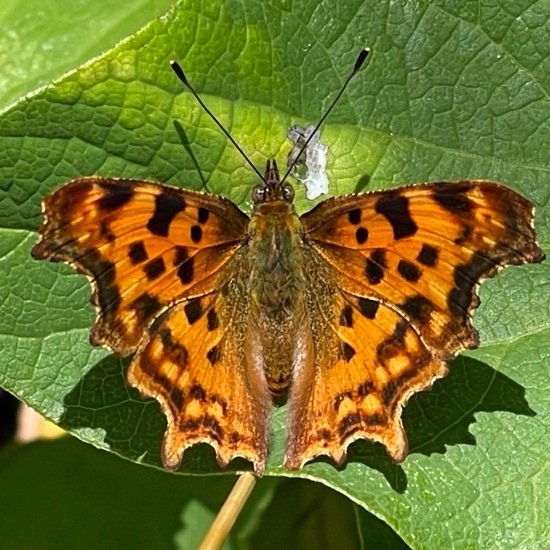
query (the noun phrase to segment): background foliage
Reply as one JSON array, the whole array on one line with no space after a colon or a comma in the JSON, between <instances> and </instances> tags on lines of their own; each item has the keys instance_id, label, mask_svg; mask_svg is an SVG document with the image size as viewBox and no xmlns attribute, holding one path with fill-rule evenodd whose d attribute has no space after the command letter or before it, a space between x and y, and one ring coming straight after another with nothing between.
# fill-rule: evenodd
<instances>
[{"instance_id":1,"label":"background foliage","mask_svg":"<svg viewBox=\"0 0 550 550\"><path fill-rule=\"evenodd\" d=\"M270 156L283 162L290 146L284 138L290 124L317 122L352 65L360 48L370 45L373 55L328 121L321 136L329 146L329 173L332 194L420 181L483 178L499 180L535 201L539 242L545 248L550 244L548 154L550 148L549 3L526 0L512 4L492 0L384 1L282 0L184 1L158 19L146 20L168 7L166 1L133 2L134 10L111 2L74 2L74 11L52 1L41 19L36 14L42 4L12 0L0 8L5 31L0 39L0 55L7 60L0 74L0 100L6 107L0 115L0 385L87 442L133 461L158 467L164 420L155 402L145 402L123 382L126 363L87 343L93 316L87 282L68 267L35 262L29 256L40 220L40 198L70 178L93 174L150 179L223 193L247 210L254 174L180 85L167 64L177 58L204 99L260 168ZM285 408L275 411L273 422L274 443L266 475L229 543L234 548L256 547L284 535L287 547L329 547L334 539L367 548L546 548L550 537L548 464L550 412L548 365L549 307L549 268L544 264L506 270L481 287L482 304L474 317L483 346L452 361L450 375L431 390L412 399L404 415L412 453L402 466L393 465L379 446L356 442L343 469L321 460L292 475L282 469ZM120 535L120 524L99 533L97 546L76 517L65 479L53 470L63 464L86 494L86 467L96 472L97 484L86 510L92 528L107 511L103 499L139 487L152 510L164 510L161 540L185 547L199 537L234 478L173 476L127 464L70 440L10 449L0 455L1 504L0 531L15 534L19 507L12 504L25 495L27 512L45 519L39 543L28 530L29 548L46 548L61 516L47 513L60 501L67 521L90 547L105 547L107 538ZM199 448L186 452L182 474L221 474L209 449ZM130 528L151 535L129 498L123 508L138 521ZM17 97L54 78L58 80L11 104ZM318 481L334 491L281 476ZM311 207L300 190L298 206L302 212Z\"/></svg>"}]
</instances>

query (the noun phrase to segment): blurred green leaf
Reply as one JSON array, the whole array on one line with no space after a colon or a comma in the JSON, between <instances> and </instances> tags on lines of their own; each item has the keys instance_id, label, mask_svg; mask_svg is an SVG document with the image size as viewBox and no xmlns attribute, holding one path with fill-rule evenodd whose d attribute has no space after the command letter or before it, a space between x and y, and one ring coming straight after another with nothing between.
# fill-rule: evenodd
<instances>
[{"instance_id":1,"label":"blurred green leaf","mask_svg":"<svg viewBox=\"0 0 550 550\"><path fill-rule=\"evenodd\" d=\"M289 126L317 121L350 69L360 48L368 44L373 52L367 67L358 75L323 129L322 138L329 146L329 176L333 194L420 181L483 178L501 181L535 201L538 236L543 247L550 244L548 154L550 144L549 57L549 4L529 0L504 7L487 0L418 2L307 0L235 1L205 3L186 1L100 57L5 111L0 118L0 305L0 384L86 441L136 461L158 466L164 420L155 402L145 402L123 382L127 363L89 345L87 337L95 315L88 302L89 285L68 267L35 262L29 256L40 220L40 200L47 192L73 177L95 174L149 179L222 193L246 209L254 174L174 77L167 61L178 58L195 87L260 169L267 158L276 157L282 165L290 145L284 140ZM341 470L321 460L294 474L282 471L285 408L275 411L268 475L302 476L327 484L384 520L413 548L543 548L550 535L549 479L546 462L550 416L547 357L549 331L549 267L545 264L507 269L481 288L482 305L475 316L483 347L452 362L450 375L428 392L414 397L403 414L412 453L402 466L393 465L380 447L360 441L352 446L347 464ZM182 473L219 473L211 449L200 447L186 452ZM180 124L203 174L182 144L175 120ZM310 207L300 189L297 203L301 212Z\"/></svg>"},{"instance_id":2,"label":"blurred green leaf","mask_svg":"<svg viewBox=\"0 0 550 550\"><path fill-rule=\"evenodd\" d=\"M38 442L4 449L0 454L0 526L3 547L21 550L57 550L61 548L78 548L82 550L152 548L159 550L175 548L174 535L181 526L179 515L182 508L193 502L199 502L213 514L219 509L235 480L230 477L199 478L167 475L149 468L141 468L71 438L64 438L59 440Z\"/></svg>"},{"instance_id":3,"label":"blurred green leaf","mask_svg":"<svg viewBox=\"0 0 550 550\"><path fill-rule=\"evenodd\" d=\"M3 546L20 550L43 550L65 548L92 550L108 548L127 549L142 548L191 550L198 547L236 479L232 476L191 477L170 475L148 468L141 468L71 438L13 446L0 452L0 528ZM260 479L224 546L224 550L242 550L258 548L319 549L358 548L359 542L353 504L343 496L321 485L304 480ZM387 537L395 543L396 537L385 524L360 508L356 516L368 538L377 535L377 543Z\"/></svg>"},{"instance_id":4,"label":"blurred green leaf","mask_svg":"<svg viewBox=\"0 0 550 550\"><path fill-rule=\"evenodd\" d=\"M4 106L36 88L49 82L69 70L110 48L117 42L138 29L152 18L165 12L172 3L168 0L134 0L131 4L117 2L113 0L100 0L93 2L86 0L49 0L45 2L38 0L5 0L0 6L0 19L2 26L0 37L0 57L2 69L0 73L0 106Z\"/></svg>"}]
</instances>

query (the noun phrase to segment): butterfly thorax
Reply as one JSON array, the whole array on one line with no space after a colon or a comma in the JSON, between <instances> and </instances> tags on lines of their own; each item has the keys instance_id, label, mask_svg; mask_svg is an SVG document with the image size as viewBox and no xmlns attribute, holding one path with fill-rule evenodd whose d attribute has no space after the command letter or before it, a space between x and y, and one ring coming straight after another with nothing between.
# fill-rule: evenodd
<instances>
[{"instance_id":1,"label":"butterfly thorax","mask_svg":"<svg viewBox=\"0 0 550 550\"><path fill-rule=\"evenodd\" d=\"M268 386L275 397L283 397L288 387L294 359L297 333L303 320L305 309L305 288L304 263L301 240L300 222L292 203L293 195L284 194L284 185L279 182L275 164L275 168L266 170L266 183L260 190L263 194L262 200L256 200L249 228L249 272L250 320L258 336Z\"/></svg>"},{"instance_id":2,"label":"butterfly thorax","mask_svg":"<svg viewBox=\"0 0 550 550\"><path fill-rule=\"evenodd\" d=\"M251 299L265 309L268 316L280 321L285 319L293 309L297 298L296 293L302 290L302 262L300 229L300 223L292 205L281 201L263 204L253 216L250 225L250 236L249 245L252 265L250 283Z\"/></svg>"}]
</instances>

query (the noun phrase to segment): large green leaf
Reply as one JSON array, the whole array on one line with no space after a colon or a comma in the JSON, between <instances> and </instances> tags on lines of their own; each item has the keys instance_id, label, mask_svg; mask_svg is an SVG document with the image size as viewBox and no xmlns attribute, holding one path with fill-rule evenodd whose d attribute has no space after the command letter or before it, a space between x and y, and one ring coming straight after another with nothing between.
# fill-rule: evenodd
<instances>
[{"instance_id":1,"label":"large green leaf","mask_svg":"<svg viewBox=\"0 0 550 550\"><path fill-rule=\"evenodd\" d=\"M529 0L504 7L487 0L420 2L305 0L216 2L185 2L102 56L9 108L0 118L0 350L0 384L84 440L138 462L158 466L164 419L156 402L144 402L124 382L125 361L90 346L86 339L94 317L86 281L66 266L35 262L29 256L40 220L40 199L49 191L72 177L94 174L150 179L223 193L245 208L255 175L178 82L168 66L168 59L177 58L207 103L260 168L268 157L276 157L282 165L290 144L284 141L289 125L316 122L343 81L361 47L371 46L373 54L325 125L321 138L329 147L329 173L332 194L420 181L477 178L498 179L536 202L538 238L543 246L550 244L548 153L550 149L549 4ZM306 476L336 489L387 522L413 548L545 548L550 537L549 480L545 456L549 453L550 403L546 357L549 322L549 267L545 264L510 268L481 287L482 305L474 317L483 346L453 361L450 375L428 392L413 398L404 415L412 453L403 465L393 465L379 446L360 442L353 445L346 466L340 469L322 460L292 474L283 470L285 408L274 412L273 444L267 475ZM219 473L211 450L201 447L186 452L182 473ZM301 190L297 206L303 211L310 207Z\"/></svg>"}]
</instances>

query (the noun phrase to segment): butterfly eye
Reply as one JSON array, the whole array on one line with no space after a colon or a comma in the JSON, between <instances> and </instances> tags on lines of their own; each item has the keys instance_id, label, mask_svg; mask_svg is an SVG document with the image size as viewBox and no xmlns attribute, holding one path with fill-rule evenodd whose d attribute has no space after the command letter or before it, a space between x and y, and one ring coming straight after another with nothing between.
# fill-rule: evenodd
<instances>
[{"instance_id":1,"label":"butterfly eye","mask_svg":"<svg viewBox=\"0 0 550 550\"><path fill-rule=\"evenodd\" d=\"M258 185L252 189L252 199L254 204L265 202L266 200L266 189L265 185Z\"/></svg>"},{"instance_id":2,"label":"butterfly eye","mask_svg":"<svg viewBox=\"0 0 550 550\"><path fill-rule=\"evenodd\" d=\"M293 187L290 185L285 185L283 189L283 196L285 201L292 202L293 200L295 195Z\"/></svg>"}]
</instances>

